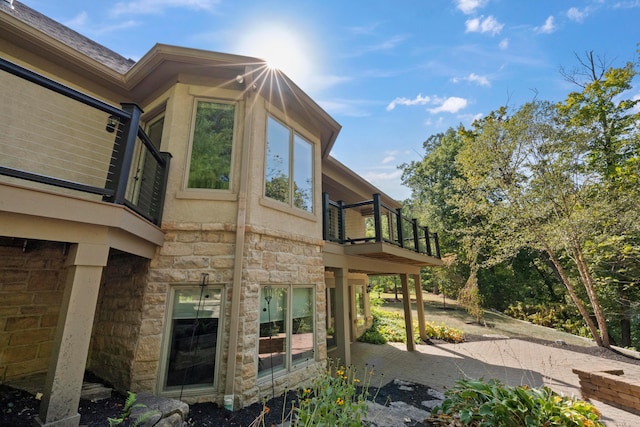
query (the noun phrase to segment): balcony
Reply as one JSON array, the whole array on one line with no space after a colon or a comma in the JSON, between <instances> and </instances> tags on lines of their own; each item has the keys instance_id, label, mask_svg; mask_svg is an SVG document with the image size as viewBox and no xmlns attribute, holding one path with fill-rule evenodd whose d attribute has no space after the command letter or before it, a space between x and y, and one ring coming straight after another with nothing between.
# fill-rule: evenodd
<instances>
[{"instance_id":1,"label":"balcony","mask_svg":"<svg viewBox=\"0 0 640 427\"><path fill-rule=\"evenodd\" d=\"M170 153L159 152L151 139L140 126L141 109L136 104L124 103L118 108L31 71L0 57L0 85L4 101L0 104L0 119L3 124L0 134L0 183L14 184L68 195L74 197L125 206L155 225L161 224L170 158Z\"/></svg>"},{"instance_id":2,"label":"balcony","mask_svg":"<svg viewBox=\"0 0 640 427\"><path fill-rule=\"evenodd\" d=\"M323 240L343 245L345 254L369 257L381 260L418 266L441 265L440 256L440 250L437 233L431 233L427 227L419 226L417 219L410 219L403 216L401 209L395 209L386 205L379 194L374 194L372 199L349 204L339 201L330 200L328 193L323 193Z\"/></svg>"}]
</instances>

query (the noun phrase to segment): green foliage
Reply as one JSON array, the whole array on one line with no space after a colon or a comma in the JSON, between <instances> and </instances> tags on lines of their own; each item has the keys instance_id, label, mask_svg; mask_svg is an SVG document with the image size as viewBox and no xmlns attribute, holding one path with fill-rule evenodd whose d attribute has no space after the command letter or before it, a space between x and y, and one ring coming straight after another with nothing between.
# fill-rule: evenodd
<instances>
[{"instance_id":1,"label":"green foliage","mask_svg":"<svg viewBox=\"0 0 640 427\"><path fill-rule=\"evenodd\" d=\"M366 401L369 395L369 388L372 372L365 370L362 382L358 377L356 370L351 367L337 366L333 375L334 366L330 363L328 369L313 379L312 386L298 392L298 405L295 409L295 415L291 423L291 427L332 426L338 426L357 427L362 426L367 413L367 406Z\"/></svg>"},{"instance_id":2,"label":"green foliage","mask_svg":"<svg viewBox=\"0 0 640 427\"><path fill-rule=\"evenodd\" d=\"M366 402L370 396L371 379L374 373L373 369L367 369L361 374L352 367L336 366L332 360L326 369L321 369L314 378L310 386L297 391L298 401L294 401L289 412L285 413L283 408L282 425L288 422L291 427L325 427L334 426L359 427L363 425L368 409ZM265 406L262 412L251 425L251 427L264 426L264 416L269 412L269 408ZM375 400L375 394L370 399Z\"/></svg>"},{"instance_id":3,"label":"green foliage","mask_svg":"<svg viewBox=\"0 0 640 427\"><path fill-rule=\"evenodd\" d=\"M558 395L547 387L531 388L524 386L512 387L506 386L495 380L484 381L463 379L445 393L446 398L440 406L433 409L431 422L436 425L449 426L499 426L522 427L554 426L601 427L605 426L599 420L601 416L594 406L586 402Z\"/></svg>"},{"instance_id":4,"label":"green foliage","mask_svg":"<svg viewBox=\"0 0 640 427\"><path fill-rule=\"evenodd\" d=\"M464 332L459 329L450 327L444 324L445 323L436 324L429 322L425 323L426 334L428 338L443 340L449 342L456 343L460 343L464 341Z\"/></svg>"},{"instance_id":5,"label":"green foliage","mask_svg":"<svg viewBox=\"0 0 640 427\"><path fill-rule=\"evenodd\" d=\"M189 169L188 188L217 189L229 189L235 109L233 105L208 102L199 102L197 108L192 145L191 159Z\"/></svg>"},{"instance_id":6,"label":"green foliage","mask_svg":"<svg viewBox=\"0 0 640 427\"><path fill-rule=\"evenodd\" d=\"M631 98L632 81L638 74L631 62L614 69L590 52L579 60L577 71L562 74L579 88L560 103L537 101L513 108L502 107L472 124L429 137L424 144L425 154L422 160L403 165L403 182L412 189L411 209L438 230L446 230L441 241L445 253L454 255L461 268L443 273L430 271L423 280L427 289L452 289L449 295L462 288L461 300L479 315L480 302L502 310L512 300L530 303L562 302L567 294L578 309L593 337L599 345L609 346L608 330L610 326L622 345L634 344L633 323L639 318L640 275L640 224L637 220L637 208L640 204L640 123L637 107L640 100ZM468 280L466 289L459 286L461 276Z\"/></svg>"},{"instance_id":7,"label":"green foliage","mask_svg":"<svg viewBox=\"0 0 640 427\"><path fill-rule=\"evenodd\" d=\"M406 342L406 334L404 318L401 313L389 311L372 307L371 311L373 318L373 323L371 327L366 330L364 334L359 337L357 341L373 344L383 344L387 342ZM458 329L449 327L443 323L435 324L425 321L425 327L428 338L438 339L456 343L464 341L464 332ZM418 327L414 323L413 328L414 343L419 343L422 341L420 336Z\"/></svg>"},{"instance_id":8,"label":"green foliage","mask_svg":"<svg viewBox=\"0 0 640 427\"><path fill-rule=\"evenodd\" d=\"M483 322L484 316L484 311L482 307L482 298L479 292L476 272L472 271L464 288L459 291L458 297L458 301L463 308L472 316L475 318L478 323Z\"/></svg>"},{"instance_id":9,"label":"green foliage","mask_svg":"<svg viewBox=\"0 0 640 427\"><path fill-rule=\"evenodd\" d=\"M534 324L552 328L579 336L590 337L589 331L575 306L559 303L529 304L518 303L509 306L504 312L509 316L518 319L528 321Z\"/></svg>"},{"instance_id":10,"label":"green foliage","mask_svg":"<svg viewBox=\"0 0 640 427\"><path fill-rule=\"evenodd\" d=\"M133 419L131 419L131 412L136 408L146 408L147 405L136 403L136 394L132 392L128 392L127 398L121 414L118 418L108 418L109 427L113 427L122 424L131 427L138 427L160 413L158 410L150 410L145 412Z\"/></svg>"}]
</instances>

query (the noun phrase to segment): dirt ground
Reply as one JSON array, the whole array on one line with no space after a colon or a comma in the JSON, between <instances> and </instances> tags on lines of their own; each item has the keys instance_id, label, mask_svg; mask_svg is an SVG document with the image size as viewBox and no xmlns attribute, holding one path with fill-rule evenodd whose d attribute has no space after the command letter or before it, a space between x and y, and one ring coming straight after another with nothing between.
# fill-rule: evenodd
<instances>
[{"instance_id":1,"label":"dirt ground","mask_svg":"<svg viewBox=\"0 0 640 427\"><path fill-rule=\"evenodd\" d=\"M260 416L263 410L263 404L255 404L237 411L231 412L212 403L191 404L187 425L197 427L208 427L227 426L247 427ZM40 403L33 395L25 391L15 389L5 385L0 385L0 426L23 427L31 427L33 417L37 415ZM114 391L112 397L96 403L81 399L79 410L81 418L80 424L92 427L109 426L108 418L116 418L121 414L126 397ZM388 405L392 402L401 401L413 406L420 407L422 401L432 400L433 396L428 393L429 387L424 385L416 384L407 390L391 381L380 389L371 389L370 394L375 396L375 401L382 405ZM292 404L297 398L295 392L291 392L284 396L277 397L265 402L270 412L264 416L264 423L259 425L269 426L281 423L283 418L289 414ZM414 419L413 426L428 425L417 423ZM128 426L124 422L121 426Z\"/></svg>"}]
</instances>

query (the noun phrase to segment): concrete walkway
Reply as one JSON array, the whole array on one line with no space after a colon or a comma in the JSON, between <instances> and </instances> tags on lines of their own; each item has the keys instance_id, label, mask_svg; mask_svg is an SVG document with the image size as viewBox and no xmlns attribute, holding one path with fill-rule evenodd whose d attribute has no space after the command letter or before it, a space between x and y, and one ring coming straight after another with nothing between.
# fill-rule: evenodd
<instances>
[{"instance_id":1,"label":"concrete walkway","mask_svg":"<svg viewBox=\"0 0 640 427\"><path fill-rule=\"evenodd\" d=\"M517 339L493 339L459 344L416 345L416 352L407 352L405 344L391 343L384 345L375 345L356 342L351 345L352 366L360 370L366 365L374 370L372 385L377 385L382 375L382 385L396 378L424 384L443 392L454 385L456 380L463 377L488 379L495 378L511 386L526 384L533 387L546 385L558 393L570 396L581 396L578 377L572 372L572 368L601 369L623 369L625 377L637 379L640 384L640 365L610 360L564 349L559 346L547 346ZM602 419L606 426L635 427L640 425L640 416L619 409L597 401L591 401L602 412Z\"/></svg>"}]
</instances>

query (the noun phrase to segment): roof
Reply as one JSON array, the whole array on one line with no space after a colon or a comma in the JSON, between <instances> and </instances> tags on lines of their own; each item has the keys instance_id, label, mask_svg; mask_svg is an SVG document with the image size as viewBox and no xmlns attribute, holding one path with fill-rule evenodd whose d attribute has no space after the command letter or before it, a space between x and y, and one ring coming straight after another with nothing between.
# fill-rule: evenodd
<instances>
[{"instance_id":1,"label":"roof","mask_svg":"<svg viewBox=\"0 0 640 427\"><path fill-rule=\"evenodd\" d=\"M290 117L317 131L321 140L322 158L328 156L340 130L341 126L308 95L283 73L265 73L266 60L185 47L157 44L137 62L126 58L17 1L12 6L9 2L0 0L0 37L58 65L95 81L125 102L134 102L144 106L160 90L180 80L180 76L187 75L208 78L214 75L227 81L230 86L239 89L235 78L242 74L246 81L250 77L261 96Z\"/></svg>"},{"instance_id":2,"label":"roof","mask_svg":"<svg viewBox=\"0 0 640 427\"><path fill-rule=\"evenodd\" d=\"M17 1L13 1L13 6L9 3L5 1L0 1L0 11L7 14L50 37L76 50L110 68L113 70L123 74L135 64L135 61L128 59L84 36L58 22L40 13Z\"/></svg>"}]
</instances>

